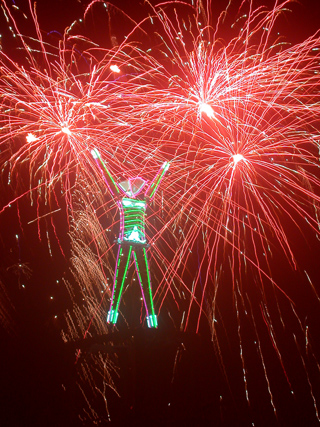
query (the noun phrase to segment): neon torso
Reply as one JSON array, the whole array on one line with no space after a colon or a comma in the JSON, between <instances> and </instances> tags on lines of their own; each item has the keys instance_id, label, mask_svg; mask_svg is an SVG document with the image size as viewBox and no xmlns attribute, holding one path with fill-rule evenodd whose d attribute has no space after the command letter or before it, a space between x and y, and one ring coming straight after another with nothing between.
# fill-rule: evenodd
<instances>
[{"instance_id":1,"label":"neon torso","mask_svg":"<svg viewBox=\"0 0 320 427\"><path fill-rule=\"evenodd\" d=\"M124 197L119 203L120 213L120 233L118 241L120 243L124 243L126 242L134 244L146 244L145 227L145 218L146 202L142 200Z\"/></svg>"}]
</instances>

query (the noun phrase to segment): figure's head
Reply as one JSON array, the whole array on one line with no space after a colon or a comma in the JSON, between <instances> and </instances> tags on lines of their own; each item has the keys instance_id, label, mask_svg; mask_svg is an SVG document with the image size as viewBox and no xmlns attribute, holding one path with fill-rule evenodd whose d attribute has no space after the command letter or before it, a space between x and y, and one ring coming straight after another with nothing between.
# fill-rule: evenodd
<instances>
[{"instance_id":1,"label":"figure's head","mask_svg":"<svg viewBox=\"0 0 320 427\"><path fill-rule=\"evenodd\" d=\"M118 184L120 188L124 191L127 196L132 197L136 197L142 190L146 184L146 181L139 177L135 178L134 178L124 181L123 181Z\"/></svg>"}]
</instances>

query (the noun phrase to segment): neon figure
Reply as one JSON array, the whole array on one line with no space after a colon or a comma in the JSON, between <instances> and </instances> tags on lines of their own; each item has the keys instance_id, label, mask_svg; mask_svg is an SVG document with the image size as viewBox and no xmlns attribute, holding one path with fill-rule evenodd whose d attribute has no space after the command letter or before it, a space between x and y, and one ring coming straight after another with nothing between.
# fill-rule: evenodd
<instances>
[{"instance_id":1,"label":"neon figure","mask_svg":"<svg viewBox=\"0 0 320 427\"><path fill-rule=\"evenodd\" d=\"M125 280L130 262L131 254L133 254L136 271L141 289L142 295L147 316L147 324L149 328L156 328L158 324L154 309L150 275L146 251L147 243L145 233L145 213L147 204L146 200L152 200L157 190L164 175L169 167L169 162L164 162L159 171L143 194L142 191L146 184L146 181L139 177L116 183L102 160L98 149L92 149L91 153L103 175L110 192L116 198L120 213L120 234L117 240L119 246L117 255L110 309L107 315L107 322L115 324L117 322L119 306Z\"/></svg>"}]
</instances>

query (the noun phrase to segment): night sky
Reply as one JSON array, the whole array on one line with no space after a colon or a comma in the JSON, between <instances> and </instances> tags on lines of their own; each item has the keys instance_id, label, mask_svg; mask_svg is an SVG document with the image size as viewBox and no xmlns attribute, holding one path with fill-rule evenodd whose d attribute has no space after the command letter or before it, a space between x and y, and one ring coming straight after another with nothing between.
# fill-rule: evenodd
<instances>
[{"instance_id":1,"label":"night sky","mask_svg":"<svg viewBox=\"0 0 320 427\"><path fill-rule=\"evenodd\" d=\"M83 425L198 426L252 426L309 426L318 425L306 372L313 378L313 393L320 405L320 343L319 301L306 281L305 269L320 294L319 243L307 227L298 233L288 224L288 232L296 250L295 254L298 264L298 271L293 271L280 253L273 261L275 281L291 296L300 319L309 329L314 354L305 370L296 347L287 339L286 332L298 328L296 318L289 313L283 313L288 323L284 329L281 352L283 360L279 361L272 349L272 343L265 328L260 337L263 355L268 362L274 401L277 413L273 410L261 365L256 367L256 351L250 344L252 337L246 319L242 319L246 348L246 360L251 388L251 406L246 402L236 329L231 324L236 320L229 305L233 298L231 288L221 297L222 311L221 315L224 319L225 340L220 343L222 358L211 340L210 329L204 317L201 322L200 332L180 332L173 326L165 303L158 330L150 330L133 320L131 328L121 327L115 333L106 327L106 334L75 342L64 343L60 331L65 328L65 312L72 309L74 303L65 285L75 281L70 269L71 248L64 200L59 200L61 209L53 216L59 241L54 237L49 217L44 222L38 235L36 206L30 206L30 198L24 197L0 214L0 331L1 337L0 426L79 426ZM53 41L58 39L64 28L74 20L82 17L88 1L64 0L47 1L39 0L37 4L38 21L43 32ZM290 6L293 11L282 21L280 31L293 43L300 42L318 30L320 19L320 2L306 0ZM92 371L91 383L97 381L101 387L101 378L95 370L95 361L99 354L117 361L119 377L114 377L119 396L107 387L106 393L109 418L104 400L91 386L80 381L82 362ZM8 187L6 171L2 173L1 184L0 209L26 188L28 168L22 164L20 171L20 183ZM20 56L1 11L0 20L3 50L17 60ZM93 22L88 16L87 31L96 42L108 44L107 22ZM145 15L143 1L123 1L112 2L137 21ZM97 414L95 423L83 414L87 403L87 398ZM282 363L296 393L294 397L290 395L288 383L283 372ZM28 13L27 1L9 1ZM272 311L277 312L277 308L271 293L267 297ZM29 23L21 20L21 28L28 33ZM228 2L212 1L222 9ZM76 353L79 347L83 351L77 360ZM253 4L273 4L262 0ZM133 300L140 290L132 290ZM50 252L46 231L50 234ZM116 30L120 39L123 29Z\"/></svg>"}]
</instances>

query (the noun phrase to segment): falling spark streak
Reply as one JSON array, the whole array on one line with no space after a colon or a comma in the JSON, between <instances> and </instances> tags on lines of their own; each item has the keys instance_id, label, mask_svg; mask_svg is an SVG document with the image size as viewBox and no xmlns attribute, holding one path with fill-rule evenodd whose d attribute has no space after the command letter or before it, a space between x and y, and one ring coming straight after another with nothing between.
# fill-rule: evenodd
<instances>
[{"instance_id":1,"label":"falling spark streak","mask_svg":"<svg viewBox=\"0 0 320 427\"><path fill-rule=\"evenodd\" d=\"M37 222L41 219L47 216L50 216L54 213L61 211L60 207L59 209L57 209L53 211L46 213L46 214L36 218L35 219L28 222L27 224L30 225L32 223Z\"/></svg>"}]
</instances>

